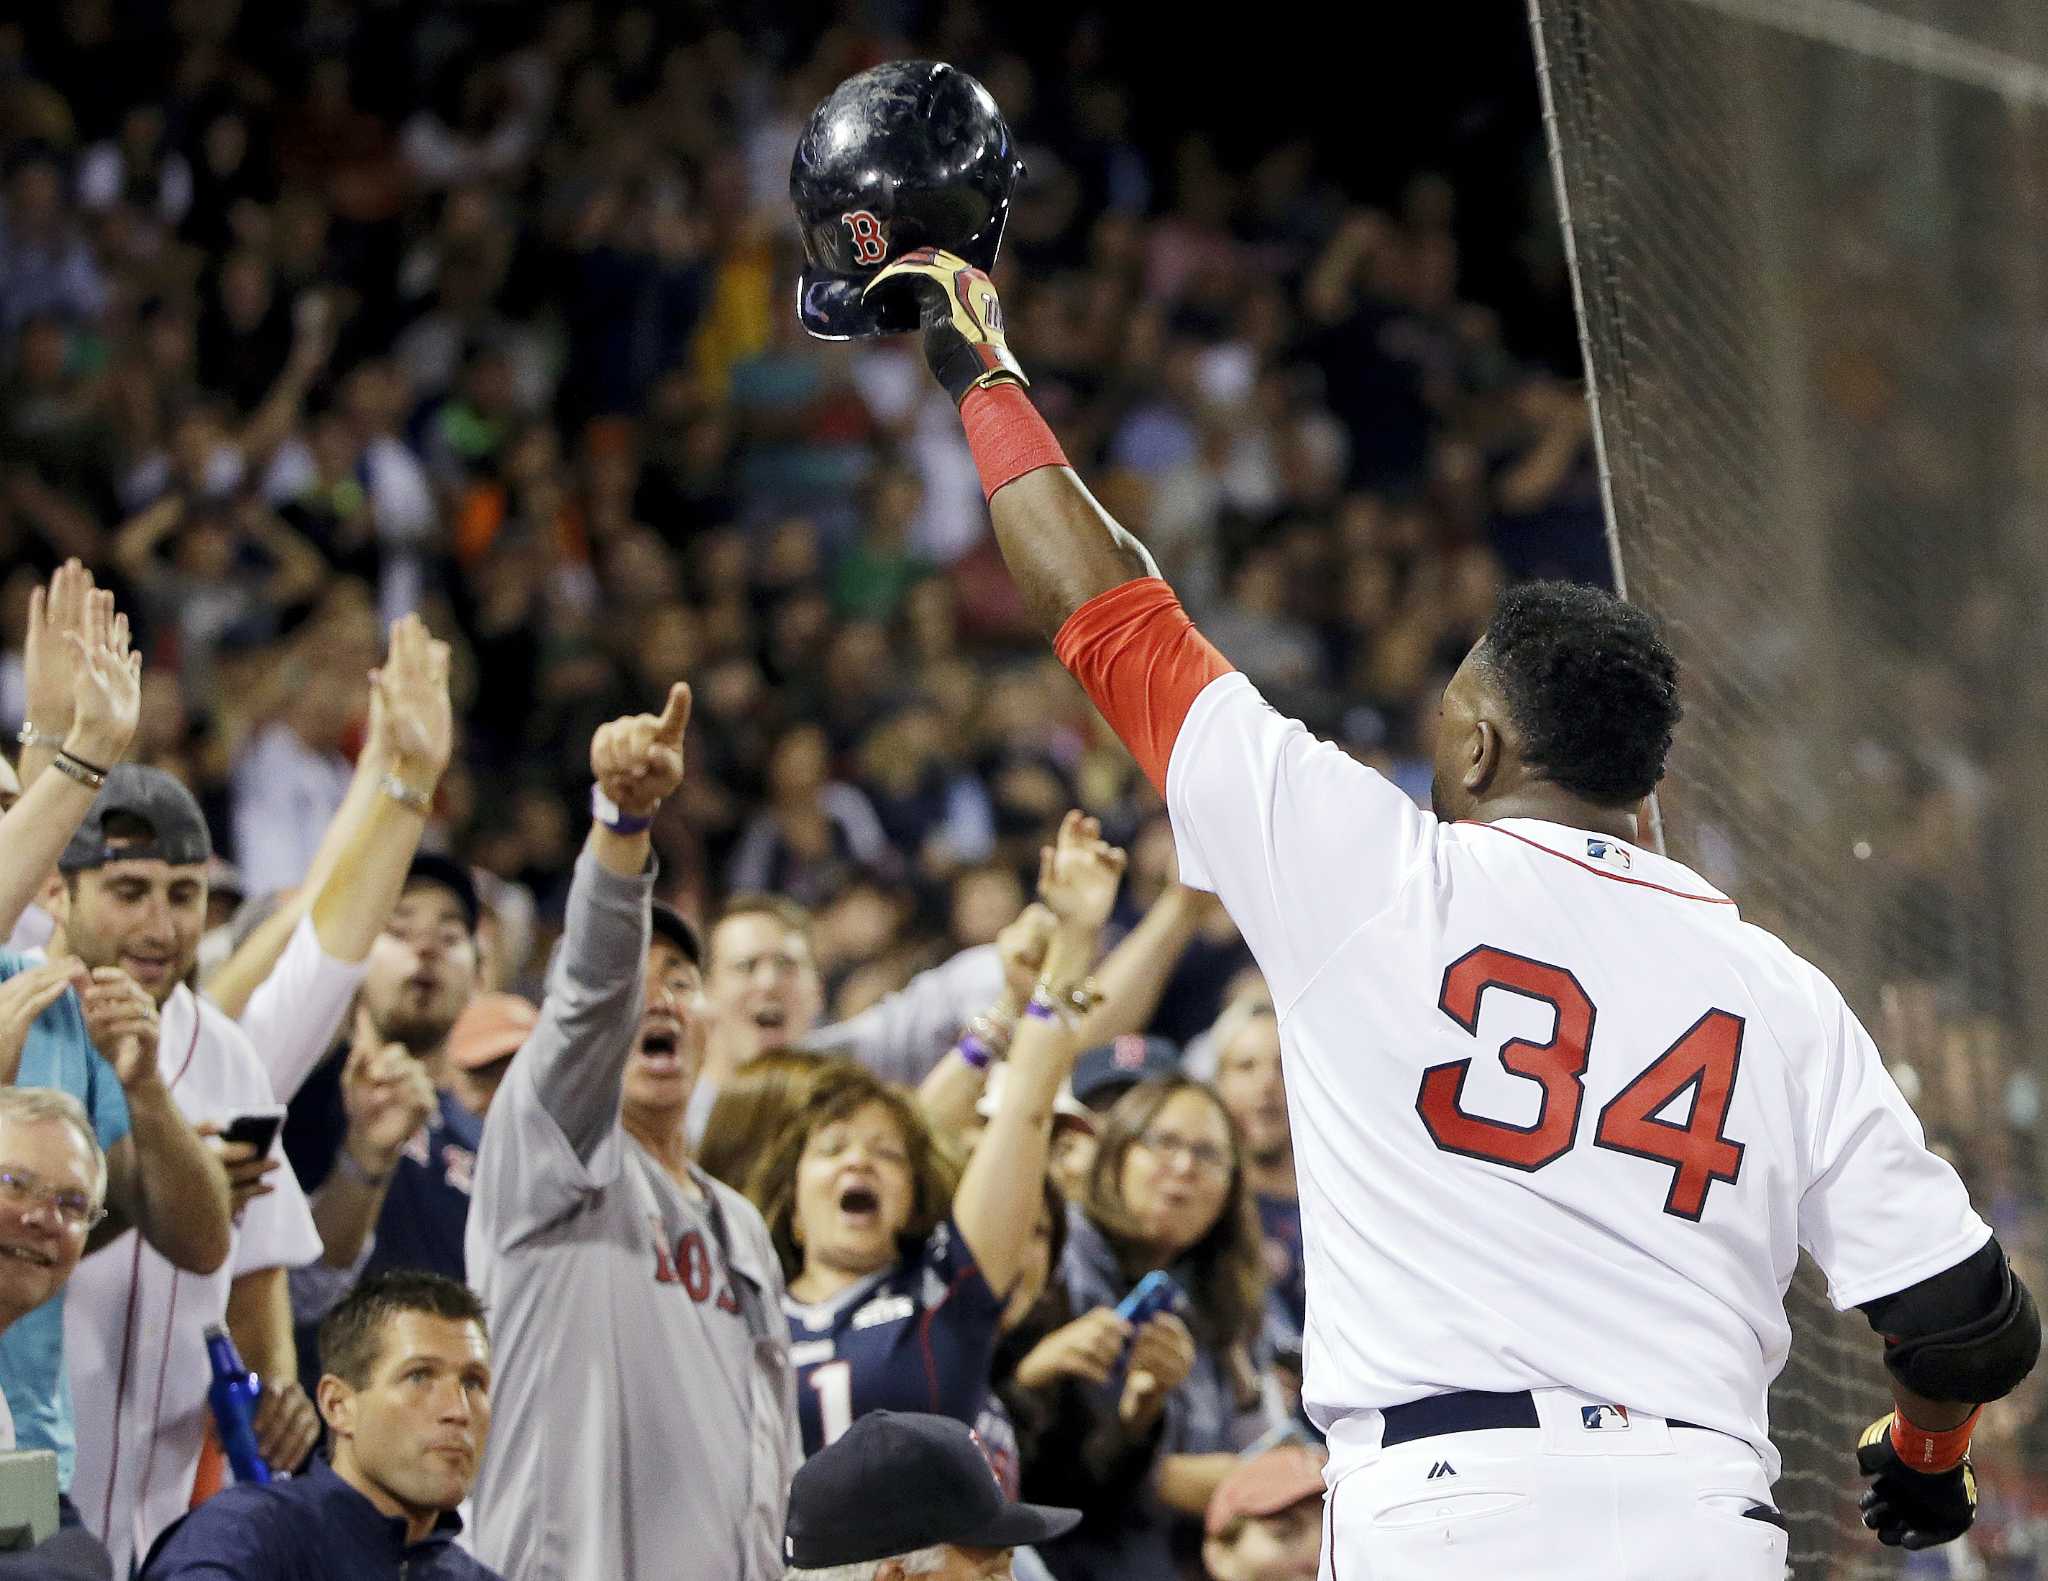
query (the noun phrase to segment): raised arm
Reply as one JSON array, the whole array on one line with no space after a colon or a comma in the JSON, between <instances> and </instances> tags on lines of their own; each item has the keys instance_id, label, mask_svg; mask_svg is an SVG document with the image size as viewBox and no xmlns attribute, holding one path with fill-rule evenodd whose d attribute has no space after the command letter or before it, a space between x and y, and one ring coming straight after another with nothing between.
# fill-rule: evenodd
<instances>
[{"instance_id":1,"label":"raised arm","mask_svg":"<svg viewBox=\"0 0 2048 1581\"><path fill-rule=\"evenodd\" d=\"M250 472L258 472L267 464L299 419L307 395L326 363L334 344L334 313L332 300L323 292L308 291L294 305L292 343L283 370L238 437L238 447Z\"/></svg>"},{"instance_id":2,"label":"raised arm","mask_svg":"<svg viewBox=\"0 0 2048 1581\"><path fill-rule=\"evenodd\" d=\"M921 248L877 274L869 293L915 290L924 313L926 357L934 373L959 405L990 506L1000 550L1026 604L1049 638L1088 600L1121 584L1159 574L1148 552L1101 508L1069 466L1056 441L1023 392L1027 381L1006 346L1001 306L989 277L951 253Z\"/></svg>"},{"instance_id":3,"label":"raised arm","mask_svg":"<svg viewBox=\"0 0 2048 1581\"><path fill-rule=\"evenodd\" d=\"M961 1181L954 1200L954 1219L986 1282L999 1294L1007 1294L1019 1274L1034 1216L1017 1208L1037 1198L1047 1169L1055 1098L1078 1053L1074 999L1093 962L1101 927L1114 903L1125 862L1124 852L1103 842L1096 821L1071 811L1062 822L1055 846L1043 852L1038 894L1058 920L1034 991L1011 1044L1000 1101Z\"/></svg>"},{"instance_id":4,"label":"raised arm","mask_svg":"<svg viewBox=\"0 0 2048 1581\"><path fill-rule=\"evenodd\" d=\"M369 732L349 789L293 899L260 925L207 981L207 994L237 1019L268 1015L267 993L273 971L300 922L309 915L322 953L351 965L363 961L395 907L452 750L452 715L448 686L449 648L432 638L420 618L410 614L393 624L386 663L370 675ZM334 1026L309 1032L313 1061L328 1048ZM264 1038L255 1037L277 1077L278 1069ZM308 1073L291 1060L298 1084ZM279 1019L289 1018L294 1007L284 1006Z\"/></svg>"},{"instance_id":5,"label":"raised arm","mask_svg":"<svg viewBox=\"0 0 2048 1581\"><path fill-rule=\"evenodd\" d=\"M1083 1049L1104 1044L1125 1033L1142 1031L1151 1019L1180 958L1218 904L1213 897L1175 882L1167 885L1137 925L1104 958L1095 972L1095 984L1102 997L1078 1028Z\"/></svg>"},{"instance_id":6,"label":"raised arm","mask_svg":"<svg viewBox=\"0 0 2048 1581\"><path fill-rule=\"evenodd\" d=\"M976 1015L990 1006L1002 991L1003 969L996 946L973 946L916 975L904 987L845 1020L816 1030L802 1040L802 1046L812 1052L837 1054L852 1058L886 1079L905 1085L921 1083L943 1060L957 1037Z\"/></svg>"},{"instance_id":7,"label":"raised arm","mask_svg":"<svg viewBox=\"0 0 2048 1581\"><path fill-rule=\"evenodd\" d=\"M1435 825L1396 785L1274 710L1195 628L1141 546L1107 516L1077 478L1025 392L1024 378L1003 340L1001 307L987 277L953 255L926 250L909 253L878 273L868 291L914 292L920 304L926 362L958 404L1007 566L1063 665L1073 674L1168 804L1184 883L1218 894L1284 1006L1313 978L1360 917L1385 904L1434 847ZM1305 865L1357 875L1356 881L1306 898L1274 877Z\"/></svg>"},{"instance_id":8,"label":"raised arm","mask_svg":"<svg viewBox=\"0 0 2048 1581\"><path fill-rule=\"evenodd\" d=\"M991 1061L1006 1052L1031 991L1036 984L1058 920L1042 901L1032 900L999 934L994 946L1002 971L1002 991L985 1009L962 1027L953 1046L918 1084L918 1101L934 1131L952 1138L962 1137L973 1125Z\"/></svg>"},{"instance_id":9,"label":"raised arm","mask_svg":"<svg viewBox=\"0 0 2048 1581\"><path fill-rule=\"evenodd\" d=\"M601 801L594 803L592 827L572 883L565 933L536 1027L521 1054L544 1106L586 1163L618 1118L622 1084L643 1004L652 884L648 828L663 799L680 785L683 771L682 743L691 708L690 688L680 682L671 688L662 715L637 714L602 725L592 739L590 760Z\"/></svg>"},{"instance_id":10,"label":"raised arm","mask_svg":"<svg viewBox=\"0 0 2048 1581\"><path fill-rule=\"evenodd\" d=\"M11 929L57 865L58 858L93 802L99 775L126 754L139 714L140 655L130 652L127 618L114 612L112 593L89 589L78 606L78 626L52 630L49 593L38 587L31 594L26 647L44 671L57 666L69 684L70 702L55 753L33 747L24 751L23 778L27 790L0 820L0 936ZM56 760L58 772L40 774L29 784L27 759L31 750L41 750L45 762Z\"/></svg>"}]
</instances>

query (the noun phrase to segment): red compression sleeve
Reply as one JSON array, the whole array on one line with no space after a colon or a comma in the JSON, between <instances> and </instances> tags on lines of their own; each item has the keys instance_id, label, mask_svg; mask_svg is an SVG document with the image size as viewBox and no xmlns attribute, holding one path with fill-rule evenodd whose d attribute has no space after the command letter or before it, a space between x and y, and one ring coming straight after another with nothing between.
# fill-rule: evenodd
<instances>
[{"instance_id":1,"label":"red compression sleeve","mask_svg":"<svg viewBox=\"0 0 2048 1581\"><path fill-rule=\"evenodd\" d=\"M985 499L991 499L1000 488L1033 471L1049 466L1065 466L1069 463L1055 437L1022 388L1013 382L1006 381L970 390L960 406L961 419L981 478Z\"/></svg>"},{"instance_id":2,"label":"red compression sleeve","mask_svg":"<svg viewBox=\"0 0 2048 1581\"><path fill-rule=\"evenodd\" d=\"M1983 1409L1979 1405L1962 1423L1951 1429L1939 1432L1922 1429L1907 1421L1902 1411L1894 1411L1890 1437L1895 1451L1908 1469L1931 1474L1946 1472L1960 1463L1968 1452L1971 1436Z\"/></svg>"},{"instance_id":3,"label":"red compression sleeve","mask_svg":"<svg viewBox=\"0 0 2048 1581\"><path fill-rule=\"evenodd\" d=\"M1057 658L1078 680L1160 793L1165 795L1167 770L1175 738L1197 696L1212 681L1235 668L1198 632L1167 584L1159 578L1140 578L1105 591L1072 612L1053 641Z\"/></svg>"}]
</instances>

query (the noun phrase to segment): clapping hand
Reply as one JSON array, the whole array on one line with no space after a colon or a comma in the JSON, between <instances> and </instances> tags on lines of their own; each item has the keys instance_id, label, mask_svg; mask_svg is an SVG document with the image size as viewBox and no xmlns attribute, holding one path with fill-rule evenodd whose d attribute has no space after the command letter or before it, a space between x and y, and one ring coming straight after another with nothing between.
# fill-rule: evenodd
<instances>
[{"instance_id":1,"label":"clapping hand","mask_svg":"<svg viewBox=\"0 0 2048 1581\"><path fill-rule=\"evenodd\" d=\"M592 772L602 793L627 816L648 817L681 783L684 765L682 744L692 705L690 686L680 682L671 687L664 710L659 716L640 713L603 724L592 739L590 759Z\"/></svg>"},{"instance_id":2,"label":"clapping hand","mask_svg":"<svg viewBox=\"0 0 2048 1581\"><path fill-rule=\"evenodd\" d=\"M71 986L83 986L88 979L79 959L67 956L25 969L0 982L0 1085L13 1085L18 1074L20 1058L32 1023Z\"/></svg>"},{"instance_id":3,"label":"clapping hand","mask_svg":"<svg viewBox=\"0 0 2048 1581\"><path fill-rule=\"evenodd\" d=\"M124 1090L130 1092L159 1077L157 1060L160 1023L158 1005L137 980L119 968L93 968L81 995L89 1039L114 1070Z\"/></svg>"}]
</instances>

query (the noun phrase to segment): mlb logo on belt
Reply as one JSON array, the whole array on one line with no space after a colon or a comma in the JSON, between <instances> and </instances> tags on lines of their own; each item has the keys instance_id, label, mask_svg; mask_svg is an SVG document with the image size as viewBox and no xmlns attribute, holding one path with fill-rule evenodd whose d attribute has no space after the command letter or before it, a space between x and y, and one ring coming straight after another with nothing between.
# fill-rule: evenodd
<instances>
[{"instance_id":1,"label":"mlb logo on belt","mask_svg":"<svg viewBox=\"0 0 2048 1581\"><path fill-rule=\"evenodd\" d=\"M1580 1407L1583 1429L1590 1431L1615 1430L1627 1430L1630 1426L1627 1407L1615 1405L1589 1405Z\"/></svg>"}]
</instances>

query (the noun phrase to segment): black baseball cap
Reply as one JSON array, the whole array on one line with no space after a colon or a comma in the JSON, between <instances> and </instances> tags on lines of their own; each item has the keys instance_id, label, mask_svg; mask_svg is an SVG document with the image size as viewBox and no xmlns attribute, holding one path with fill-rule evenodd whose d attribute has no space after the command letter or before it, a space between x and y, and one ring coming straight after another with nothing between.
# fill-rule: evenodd
<instances>
[{"instance_id":1,"label":"black baseball cap","mask_svg":"<svg viewBox=\"0 0 2048 1581\"><path fill-rule=\"evenodd\" d=\"M1050 1541L1074 1528L1081 1511L1010 1501L978 1437L961 1421L933 1415L876 1411L858 1418L841 1438L809 1459L795 1474L790 1496L784 1555L789 1563L804 1570L870 1562L942 1545L1005 1550Z\"/></svg>"},{"instance_id":2,"label":"black baseball cap","mask_svg":"<svg viewBox=\"0 0 2048 1581\"><path fill-rule=\"evenodd\" d=\"M409 866L404 888L409 889L417 883L430 883L449 890L461 906L469 933L475 934L479 923L481 910L478 892L467 865L445 855L425 851L416 853Z\"/></svg>"},{"instance_id":3,"label":"black baseball cap","mask_svg":"<svg viewBox=\"0 0 2048 1581\"><path fill-rule=\"evenodd\" d=\"M701 937L693 924L671 905L658 900L651 903L651 923L653 936L668 940L693 965L701 971L704 965L704 952Z\"/></svg>"},{"instance_id":4,"label":"black baseball cap","mask_svg":"<svg viewBox=\"0 0 2048 1581\"><path fill-rule=\"evenodd\" d=\"M175 865L205 864L212 854L210 835L200 806L185 785L162 769L123 762L112 767L86 815L59 858L59 871L74 872L97 868L115 860L156 859ZM104 825L109 816L127 816L144 824L153 832L150 840L123 840L109 846Z\"/></svg>"},{"instance_id":5,"label":"black baseball cap","mask_svg":"<svg viewBox=\"0 0 2048 1581\"><path fill-rule=\"evenodd\" d=\"M1180 1048L1169 1039L1132 1033L1118 1036L1111 1042L1085 1051L1076 1058L1071 1081L1072 1094L1093 1110L1106 1110L1125 1091L1143 1081L1179 1073L1182 1067Z\"/></svg>"}]
</instances>

